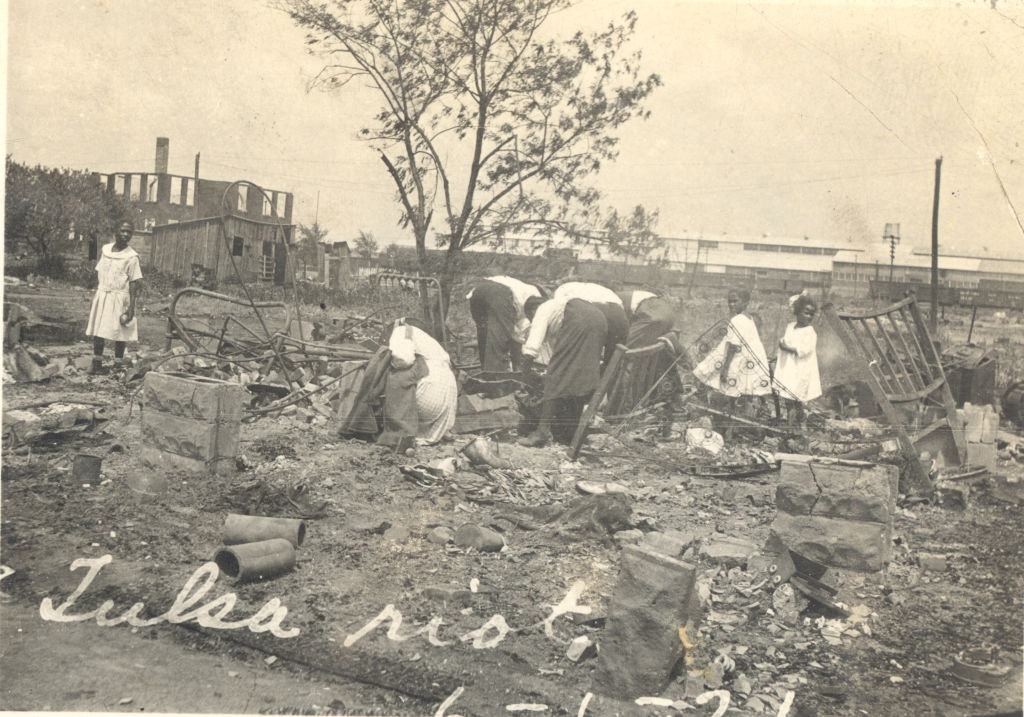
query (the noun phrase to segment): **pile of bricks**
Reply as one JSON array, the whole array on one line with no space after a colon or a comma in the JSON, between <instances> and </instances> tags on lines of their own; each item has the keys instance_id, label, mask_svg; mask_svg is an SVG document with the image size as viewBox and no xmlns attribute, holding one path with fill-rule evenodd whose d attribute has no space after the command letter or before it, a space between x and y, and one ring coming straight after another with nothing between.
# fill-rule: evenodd
<instances>
[{"instance_id":1,"label":"pile of bricks","mask_svg":"<svg viewBox=\"0 0 1024 717\"><path fill-rule=\"evenodd\" d=\"M780 481L776 489L777 514L772 527L773 532L790 551L828 566L867 572L880 570L890 561L894 513L898 491L898 469L893 466L846 461L840 462L815 459L809 456L790 455L782 461Z\"/></svg>"},{"instance_id":2,"label":"pile of bricks","mask_svg":"<svg viewBox=\"0 0 1024 717\"><path fill-rule=\"evenodd\" d=\"M235 471L235 460L238 450L240 422L245 389L238 384L188 374L149 372L145 376L142 394L142 461L153 468L229 475Z\"/></svg>"}]
</instances>

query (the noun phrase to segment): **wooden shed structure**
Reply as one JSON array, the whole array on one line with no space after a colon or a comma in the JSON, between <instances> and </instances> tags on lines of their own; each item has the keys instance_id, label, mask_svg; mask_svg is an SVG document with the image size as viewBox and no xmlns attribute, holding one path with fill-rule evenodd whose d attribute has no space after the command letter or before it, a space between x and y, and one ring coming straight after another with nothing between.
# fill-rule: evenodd
<instances>
[{"instance_id":1,"label":"wooden shed structure","mask_svg":"<svg viewBox=\"0 0 1024 717\"><path fill-rule=\"evenodd\" d=\"M143 264L166 274L187 282L206 285L238 282L232 260L246 282L271 282L276 285L291 285L294 275L294 259L290 257L284 244L290 242L293 228L287 224L280 230L275 223L257 221L233 215L224 219L213 217L157 226L153 228L149 256L142 255Z\"/></svg>"}]
</instances>

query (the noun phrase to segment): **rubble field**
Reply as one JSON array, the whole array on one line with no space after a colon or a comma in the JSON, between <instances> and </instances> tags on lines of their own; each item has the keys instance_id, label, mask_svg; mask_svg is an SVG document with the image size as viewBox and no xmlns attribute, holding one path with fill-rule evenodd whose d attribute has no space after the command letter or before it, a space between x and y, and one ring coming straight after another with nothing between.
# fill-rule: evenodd
<instances>
[{"instance_id":1,"label":"rubble field","mask_svg":"<svg viewBox=\"0 0 1024 717\"><path fill-rule=\"evenodd\" d=\"M569 460L565 447L521 448L510 430L491 436L508 468L475 471L463 450L474 437L466 434L407 454L338 436L329 404L314 402L242 419L236 469L225 476L152 468L141 460L140 379L123 372L90 377L80 359L92 353L86 341L35 346L58 368L45 380L4 384L4 450L0 506L3 565L14 571L0 580L0 612L21 617L0 624L0 709L40 709L39 683L52 684L44 706L54 710L205 711L223 691L248 694L232 711L314 714L483 715L528 712L561 715L1019 715L1024 592L1023 466L1012 444L1001 449L994 469L968 478L962 504L901 501L892 513L885 570L864 572L833 568L818 576L826 595L793 580L765 548L783 512L779 470L740 478L686 469L747 462L767 452L796 452L770 433L738 430L719 455L686 444L686 428L710 426L697 414L660 427L653 419L592 434L579 460ZM169 692L131 684L133 667L98 674L108 687L81 688L92 669L79 641L42 626L41 600L67 600L87 570L69 570L74 560L113 556L67 612L80 615L113 601L112 617L142 601L144 618L166 614L190 578L221 548L225 518L230 513L304 519L305 530L294 568L269 580L234 583L223 573L201 601L232 593L238 598L224 620L246 619L275 599L288 610L279 626L297 635L202 627L195 619L144 626L100 626L94 618L65 626L95 643L154 640L181 658L164 666L159 679L180 685ZM623 621L634 586L630 560L662 560L665 574L692 590L679 636L686 657L664 674L637 685L629 664L654 649L644 622ZM7 297L50 321L78 321L87 315L90 292L51 283L37 291L8 292ZM991 320L975 326L975 336L995 347L1002 372L1017 369L1019 326ZM955 663L983 646L1009 675L990 686L956 677ZM155 309L141 313L141 355L162 355L167 317ZM785 327L784 308L762 299L766 347ZM631 679L639 700L604 695L602 683ZM99 474L85 481L74 457L82 452L103 458ZM720 316L721 299L697 298L687 316ZM962 341L964 316L947 310L943 333ZM313 307L306 314L331 330L342 311ZM38 624L31 662L18 660L34 620ZM811 448L841 441L855 422L846 421L841 437L810 437ZM177 358L178 370L211 370L212 364ZM683 338L695 343L705 327L686 327ZM126 698L102 703L95 690ZM465 313L453 320L468 337ZM42 657L67 669L52 671Z\"/></svg>"}]
</instances>

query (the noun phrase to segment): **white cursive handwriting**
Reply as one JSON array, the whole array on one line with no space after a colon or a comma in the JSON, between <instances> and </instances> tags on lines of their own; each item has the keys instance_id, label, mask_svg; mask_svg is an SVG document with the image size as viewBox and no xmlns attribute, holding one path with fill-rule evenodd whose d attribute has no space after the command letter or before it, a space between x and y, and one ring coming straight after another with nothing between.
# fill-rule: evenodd
<instances>
[{"instance_id":1,"label":"white cursive handwriting","mask_svg":"<svg viewBox=\"0 0 1024 717\"><path fill-rule=\"evenodd\" d=\"M587 615L591 613L592 607L578 604L580 596L586 588L584 581L575 581L559 604L549 606L551 610L550 614L542 621L525 628L511 628L501 614L495 614L482 626L461 636L459 640L463 642L470 642L473 649L492 649L501 643L509 633L519 632L541 626L548 637L555 639L553 627L554 621L560 616L572 613ZM387 622L388 628L385 634L390 641L403 642L419 635L426 635L429 643L435 646L447 646L450 642L439 639L438 631L443 622L440 617L433 617L427 625L409 634L400 633L403 617L393 604L388 604L373 618L357 631L346 636L343 645L349 648L368 634ZM494 633L492 637L487 637L488 633Z\"/></svg>"},{"instance_id":2,"label":"white cursive handwriting","mask_svg":"<svg viewBox=\"0 0 1024 717\"><path fill-rule=\"evenodd\" d=\"M177 624L193 620L203 627L215 629L236 629L247 628L254 633L269 632L278 638L290 638L299 635L299 628L283 628L281 624L289 611L278 598L271 599L249 618L231 621L224 620L234 608L237 600L236 593L227 593L204 604L198 604L213 587L219 575L217 563L208 562L196 569L179 592L168 610L157 617L145 619L140 616L145 607L145 603L137 602L116 618L108 616L115 606L112 600L105 601L95 610L77 614L67 614L75 603L90 586L103 567L112 561L112 556L108 554L97 558L79 558L72 563L70 569L87 568L87 572L73 592L60 604L55 607L48 596L40 602L39 613L43 620L58 622L78 622L94 619L99 626L112 626L126 623L134 627L147 627L165 622Z\"/></svg>"}]
</instances>

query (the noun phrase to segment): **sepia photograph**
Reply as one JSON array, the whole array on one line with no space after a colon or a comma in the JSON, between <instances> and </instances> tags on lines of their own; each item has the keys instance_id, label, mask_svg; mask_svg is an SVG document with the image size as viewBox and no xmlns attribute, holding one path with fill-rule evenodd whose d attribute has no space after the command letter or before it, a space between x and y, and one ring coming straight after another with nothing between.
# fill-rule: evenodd
<instances>
[{"instance_id":1,"label":"sepia photograph","mask_svg":"<svg viewBox=\"0 0 1024 717\"><path fill-rule=\"evenodd\" d=\"M0 469L0 713L612 717L1012 717L1024 710L1024 0L1 0L4 103L2 465Z\"/></svg>"}]
</instances>

